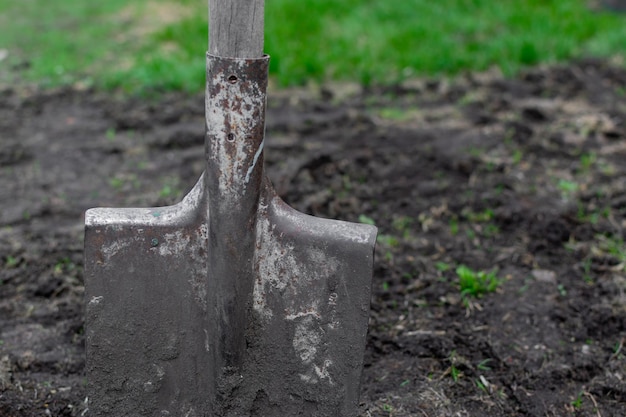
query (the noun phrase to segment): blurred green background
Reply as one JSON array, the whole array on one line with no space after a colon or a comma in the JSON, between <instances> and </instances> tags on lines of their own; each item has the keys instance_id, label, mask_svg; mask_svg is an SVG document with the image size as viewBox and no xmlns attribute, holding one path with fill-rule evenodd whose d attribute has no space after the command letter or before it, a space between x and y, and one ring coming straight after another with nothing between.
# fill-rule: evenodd
<instances>
[{"instance_id":1,"label":"blurred green background","mask_svg":"<svg viewBox=\"0 0 626 417\"><path fill-rule=\"evenodd\" d=\"M601 11L595 2L586 0L413 0L266 0L265 50L272 56L270 72L273 80L280 86L303 84L309 81L347 80L368 84L391 84L416 76L452 75L465 70L484 70L497 65L505 75L511 75L524 66L564 61L581 56L609 56L622 63L626 52L626 15ZM0 84L26 82L49 86L64 84L82 84L134 93L174 90L199 91L204 87L204 54L207 43L207 2L199 0L0 0Z\"/></svg>"}]
</instances>

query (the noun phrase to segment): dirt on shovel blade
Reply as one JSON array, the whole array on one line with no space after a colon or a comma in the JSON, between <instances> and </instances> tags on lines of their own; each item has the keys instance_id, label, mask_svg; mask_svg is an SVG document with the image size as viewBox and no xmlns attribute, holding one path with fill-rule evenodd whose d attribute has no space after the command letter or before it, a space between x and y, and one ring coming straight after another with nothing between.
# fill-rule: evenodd
<instances>
[{"instance_id":1,"label":"dirt on shovel blade","mask_svg":"<svg viewBox=\"0 0 626 417\"><path fill-rule=\"evenodd\" d=\"M452 80L419 80L397 88L364 90L348 85L323 88L319 94L296 90L271 93L267 118L267 169L279 193L292 207L316 216L374 223L380 228L374 277L372 310L361 392L360 416L626 416L626 136L626 71L601 61L588 60L565 66L527 70L513 80L494 74L471 74ZM151 102L71 89L47 91L3 89L0 93L0 416L89 416L85 391L83 309L83 211L92 206L155 206L175 203L191 188L203 170L204 96L173 95Z\"/></svg>"}]
</instances>

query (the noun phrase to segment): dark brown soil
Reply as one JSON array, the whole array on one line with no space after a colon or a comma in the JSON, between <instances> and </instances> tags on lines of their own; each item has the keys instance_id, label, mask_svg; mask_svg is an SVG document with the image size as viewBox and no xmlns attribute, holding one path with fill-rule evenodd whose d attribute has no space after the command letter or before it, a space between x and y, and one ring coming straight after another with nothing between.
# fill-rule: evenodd
<instances>
[{"instance_id":1,"label":"dark brown soil","mask_svg":"<svg viewBox=\"0 0 626 417\"><path fill-rule=\"evenodd\" d=\"M510 81L493 74L466 75L453 81L420 80L394 89L365 91L343 85L312 92L299 90L274 92L269 104L266 166L279 192L295 208L318 216L374 222L380 227L370 328L363 375L361 416L626 416L626 123L626 71L595 60L559 67L533 69ZM56 91L3 90L0 100L0 416L89 416L85 397L82 252L84 210L94 206L155 206L178 202L203 171L203 96L169 96L154 103L71 89ZM495 272L501 283L495 291L476 297L461 292L456 268L462 264L476 271Z\"/></svg>"}]
</instances>

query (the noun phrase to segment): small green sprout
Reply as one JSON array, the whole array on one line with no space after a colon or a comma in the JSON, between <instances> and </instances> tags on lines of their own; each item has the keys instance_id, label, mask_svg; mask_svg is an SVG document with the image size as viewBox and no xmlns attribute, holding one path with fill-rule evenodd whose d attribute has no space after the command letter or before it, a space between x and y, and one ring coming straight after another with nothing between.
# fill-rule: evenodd
<instances>
[{"instance_id":1,"label":"small green sprout","mask_svg":"<svg viewBox=\"0 0 626 417\"><path fill-rule=\"evenodd\" d=\"M435 265L436 269L440 272L444 272L448 271L451 267L452 266L447 263L442 261L438 261Z\"/></svg>"},{"instance_id":2,"label":"small green sprout","mask_svg":"<svg viewBox=\"0 0 626 417\"><path fill-rule=\"evenodd\" d=\"M384 246L391 247L396 247L400 244L397 238L393 236L384 234L379 234L376 241Z\"/></svg>"},{"instance_id":3,"label":"small green sprout","mask_svg":"<svg viewBox=\"0 0 626 417\"><path fill-rule=\"evenodd\" d=\"M459 380L462 374L462 373L455 365L457 362L457 354L456 350L452 350L449 355L448 360L449 360L451 364L449 369L449 373L455 383Z\"/></svg>"},{"instance_id":4,"label":"small green sprout","mask_svg":"<svg viewBox=\"0 0 626 417\"><path fill-rule=\"evenodd\" d=\"M456 236L458 234L459 230L458 220L456 219L451 219L449 223L450 233L452 236Z\"/></svg>"},{"instance_id":5,"label":"small green sprout","mask_svg":"<svg viewBox=\"0 0 626 417\"><path fill-rule=\"evenodd\" d=\"M488 358L478 363L477 367L479 370L488 371L492 369L488 366L487 365L490 361L491 363L491 359Z\"/></svg>"},{"instance_id":6,"label":"small green sprout","mask_svg":"<svg viewBox=\"0 0 626 417\"><path fill-rule=\"evenodd\" d=\"M466 266L461 264L456 270L458 276L462 297L471 296L479 298L486 293L494 292L502 281L497 277L495 272L474 271Z\"/></svg>"},{"instance_id":7,"label":"small green sprout","mask_svg":"<svg viewBox=\"0 0 626 417\"><path fill-rule=\"evenodd\" d=\"M375 221L371 218L363 214L361 214L360 216L359 214L358 220L359 222L364 224L375 225Z\"/></svg>"},{"instance_id":8,"label":"small green sprout","mask_svg":"<svg viewBox=\"0 0 626 417\"><path fill-rule=\"evenodd\" d=\"M592 259L591 258L587 258L582 262L583 274L583 280L588 284L593 284L593 278L591 274L592 263Z\"/></svg>"},{"instance_id":9,"label":"small green sprout","mask_svg":"<svg viewBox=\"0 0 626 417\"><path fill-rule=\"evenodd\" d=\"M459 379L461 375L461 371L453 365L451 365L450 369L450 373L455 383L458 382Z\"/></svg>"},{"instance_id":10,"label":"small green sprout","mask_svg":"<svg viewBox=\"0 0 626 417\"><path fill-rule=\"evenodd\" d=\"M570 404L576 409L577 409L581 408L583 400L583 392L580 392L577 396Z\"/></svg>"},{"instance_id":11,"label":"small green sprout","mask_svg":"<svg viewBox=\"0 0 626 417\"><path fill-rule=\"evenodd\" d=\"M610 236L598 235L597 238L600 242L600 249L606 252L610 255L614 257L620 262L626 262L626 247L623 238L616 236Z\"/></svg>"},{"instance_id":12,"label":"small green sprout","mask_svg":"<svg viewBox=\"0 0 626 417\"><path fill-rule=\"evenodd\" d=\"M159 197L165 199L171 198L175 198L180 192L178 179L171 177L164 178L162 187L159 193Z\"/></svg>"},{"instance_id":13,"label":"small green sprout","mask_svg":"<svg viewBox=\"0 0 626 417\"><path fill-rule=\"evenodd\" d=\"M392 225L394 229L402 233L405 238L407 238L410 232L410 228L414 221L411 217L405 216L401 216L393 220Z\"/></svg>"},{"instance_id":14,"label":"small green sprout","mask_svg":"<svg viewBox=\"0 0 626 417\"><path fill-rule=\"evenodd\" d=\"M19 261L19 259L10 255L6 257L5 265L9 268L12 268L18 265Z\"/></svg>"},{"instance_id":15,"label":"small green sprout","mask_svg":"<svg viewBox=\"0 0 626 417\"><path fill-rule=\"evenodd\" d=\"M476 379L475 382L476 386L481 390L486 393L489 393L489 391L487 387L480 379Z\"/></svg>"},{"instance_id":16,"label":"small green sprout","mask_svg":"<svg viewBox=\"0 0 626 417\"><path fill-rule=\"evenodd\" d=\"M404 109L400 108L390 108L383 108L378 111L378 115L383 119L400 122L404 121L408 121L415 118L417 113L417 109L415 108Z\"/></svg>"},{"instance_id":17,"label":"small green sprout","mask_svg":"<svg viewBox=\"0 0 626 417\"><path fill-rule=\"evenodd\" d=\"M484 235L487 237L492 237L497 235L500 231L499 227L493 223L489 223L485 225L484 230Z\"/></svg>"},{"instance_id":18,"label":"small green sprout","mask_svg":"<svg viewBox=\"0 0 626 417\"><path fill-rule=\"evenodd\" d=\"M626 338L622 338L616 342L613 349L613 353L612 358L617 358L620 354L623 348Z\"/></svg>"},{"instance_id":19,"label":"small green sprout","mask_svg":"<svg viewBox=\"0 0 626 417\"><path fill-rule=\"evenodd\" d=\"M564 195L568 195L574 193L578 190L578 185L576 182L563 179L560 179L558 183L558 188L561 190Z\"/></svg>"},{"instance_id":20,"label":"small green sprout","mask_svg":"<svg viewBox=\"0 0 626 417\"><path fill-rule=\"evenodd\" d=\"M113 127L107 129L105 134L107 139L110 141L114 140L116 136L116 132L115 128L111 128Z\"/></svg>"},{"instance_id":21,"label":"small green sprout","mask_svg":"<svg viewBox=\"0 0 626 417\"><path fill-rule=\"evenodd\" d=\"M580 161L581 171L585 172L589 171L591 167L595 164L597 160L597 156L595 153L591 152L592 153L586 153L581 155L580 157Z\"/></svg>"},{"instance_id":22,"label":"small green sprout","mask_svg":"<svg viewBox=\"0 0 626 417\"><path fill-rule=\"evenodd\" d=\"M464 210L462 214L463 214L466 219L471 222L477 223L488 222L494 218L494 211L491 209L486 209L480 212L474 212L468 209L469 210Z\"/></svg>"},{"instance_id":23,"label":"small green sprout","mask_svg":"<svg viewBox=\"0 0 626 417\"><path fill-rule=\"evenodd\" d=\"M167 198L172 197L175 193L175 191L170 184L165 184L161 189L159 193L159 196L162 198Z\"/></svg>"},{"instance_id":24,"label":"small green sprout","mask_svg":"<svg viewBox=\"0 0 626 417\"><path fill-rule=\"evenodd\" d=\"M119 191L121 190L124 184L124 182L122 178L118 177L114 177L109 179L109 184L114 190Z\"/></svg>"}]
</instances>

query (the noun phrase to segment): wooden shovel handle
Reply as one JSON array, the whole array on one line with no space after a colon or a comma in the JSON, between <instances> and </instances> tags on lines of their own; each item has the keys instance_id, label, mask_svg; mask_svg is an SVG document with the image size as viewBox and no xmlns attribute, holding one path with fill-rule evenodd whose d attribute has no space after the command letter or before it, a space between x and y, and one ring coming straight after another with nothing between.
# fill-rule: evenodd
<instances>
[{"instance_id":1,"label":"wooden shovel handle","mask_svg":"<svg viewBox=\"0 0 626 417\"><path fill-rule=\"evenodd\" d=\"M209 53L216 56L240 58L260 58L263 54L264 32L264 0L209 0Z\"/></svg>"}]
</instances>

